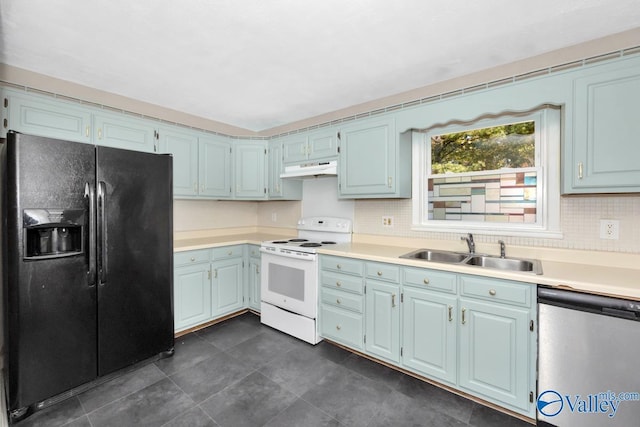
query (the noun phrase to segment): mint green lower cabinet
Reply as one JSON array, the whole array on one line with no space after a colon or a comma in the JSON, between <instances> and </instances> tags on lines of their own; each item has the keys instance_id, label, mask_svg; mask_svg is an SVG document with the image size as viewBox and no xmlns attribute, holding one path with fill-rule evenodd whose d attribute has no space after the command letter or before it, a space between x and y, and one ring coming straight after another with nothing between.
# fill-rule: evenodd
<instances>
[{"instance_id":1,"label":"mint green lower cabinet","mask_svg":"<svg viewBox=\"0 0 640 427\"><path fill-rule=\"evenodd\" d=\"M457 375L457 323L455 317L457 313L457 296L405 287L403 293L403 324L402 365L420 374L440 380L449 384L456 385Z\"/></svg>"},{"instance_id":2,"label":"mint green lower cabinet","mask_svg":"<svg viewBox=\"0 0 640 427\"><path fill-rule=\"evenodd\" d=\"M234 312L242 309L244 305L243 296L243 258L237 258L218 261L214 259L212 266L212 294L213 316L216 317Z\"/></svg>"},{"instance_id":3,"label":"mint green lower cabinet","mask_svg":"<svg viewBox=\"0 0 640 427\"><path fill-rule=\"evenodd\" d=\"M530 359L529 332L529 310L465 298L460 298L460 321L459 386L481 397L486 396L489 400L505 404L512 408L516 408L528 412L533 416L530 392L535 392L535 382L530 383L529 373L531 364L536 362Z\"/></svg>"},{"instance_id":4,"label":"mint green lower cabinet","mask_svg":"<svg viewBox=\"0 0 640 427\"><path fill-rule=\"evenodd\" d=\"M320 310L320 332L323 337L357 350L363 350L363 318L362 314L342 309L326 304L322 304Z\"/></svg>"},{"instance_id":5,"label":"mint green lower cabinet","mask_svg":"<svg viewBox=\"0 0 640 427\"><path fill-rule=\"evenodd\" d=\"M400 290L398 285L371 280L367 280L365 298L366 302L365 335L365 350L372 355L399 364L400 352Z\"/></svg>"},{"instance_id":6,"label":"mint green lower cabinet","mask_svg":"<svg viewBox=\"0 0 640 427\"><path fill-rule=\"evenodd\" d=\"M205 322L211 319L211 288L209 276L210 266L208 262L175 268L174 275L174 327L176 331L181 331Z\"/></svg>"},{"instance_id":7,"label":"mint green lower cabinet","mask_svg":"<svg viewBox=\"0 0 640 427\"><path fill-rule=\"evenodd\" d=\"M253 310L260 312L260 297L261 293L260 289L261 283L260 272L261 266L261 262L260 258L256 258L250 257L248 263L248 275L247 279L248 285L248 307Z\"/></svg>"}]
</instances>

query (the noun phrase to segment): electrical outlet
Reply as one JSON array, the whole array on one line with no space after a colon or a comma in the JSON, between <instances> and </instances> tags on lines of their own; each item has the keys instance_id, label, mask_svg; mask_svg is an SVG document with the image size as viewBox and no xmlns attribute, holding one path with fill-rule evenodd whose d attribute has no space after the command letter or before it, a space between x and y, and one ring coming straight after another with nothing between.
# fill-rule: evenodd
<instances>
[{"instance_id":1,"label":"electrical outlet","mask_svg":"<svg viewBox=\"0 0 640 427\"><path fill-rule=\"evenodd\" d=\"M600 219L600 239L619 240L619 220L605 219Z\"/></svg>"},{"instance_id":2,"label":"electrical outlet","mask_svg":"<svg viewBox=\"0 0 640 427\"><path fill-rule=\"evenodd\" d=\"M382 219L382 225L385 227L393 227L394 225L393 217L391 216L383 216Z\"/></svg>"}]
</instances>

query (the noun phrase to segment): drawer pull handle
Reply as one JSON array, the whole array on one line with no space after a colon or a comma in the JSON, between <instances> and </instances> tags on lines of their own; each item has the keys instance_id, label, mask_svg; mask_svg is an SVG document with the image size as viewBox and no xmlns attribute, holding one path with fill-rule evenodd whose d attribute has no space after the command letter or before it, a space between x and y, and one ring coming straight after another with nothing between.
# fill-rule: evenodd
<instances>
[{"instance_id":1,"label":"drawer pull handle","mask_svg":"<svg viewBox=\"0 0 640 427\"><path fill-rule=\"evenodd\" d=\"M462 316L461 321L463 325L466 323L465 315L466 309L464 308L462 308Z\"/></svg>"},{"instance_id":2,"label":"drawer pull handle","mask_svg":"<svg viewBox=\"0 0 640 427\"><path fill-rule=\"evenodd\" d=\"M489 293L491 296L495 296L496 294L496 290L492 289L491 290L490 288Z\"/></svg>"},{"instance_id":3,"label":"drawer pull handle","mask_svg":"<svg viewBox=\"0 0 640 427\"><path fill-rule=\"evenodd\" d=\"M341 326L340 325L336 325L336 329L339 330L341 330Z\"/></svg>"},{"instance_id":4,"label":"drawer pull handle","mask_svg":"<svg viewBox=\"0 0 640 427\"><path fill-rule=\"evenodd\" d=\"M229 251L228 253L228 257L229 256L233 255L233 251Z\"/></svg>"},{"instance_id":5,"label":"drawer pull handle","mask_svg":"<svg viewBox=\"0 0 640 427\"><path fill-rule=\"evenodd\" d=\"M578 179L583 179L583 164L584 163L580 162L578 164Z\"/></svg>"},{"instance_id":6,"label":"drawer pull handle","mask_svg":"<svg viewBox=\"0 0 640 427\"><path fill-rule=\"evenodd\" d=\"M337 304L341 304L341 300L338 298L337 297L336 302Z\"/></svg>"},{"instance_id":7,"label":"drawer pull handle","mask_svg":"<svg viewBox=\"0 0 640 427\"><path fill-rule=\"evenodd\" d=\"M451 322L453 319L452 314L453 306L449 305L448 308L448 320Z\"/></svg>"},{"instance_id":8,"label":"drawer pull handle","mask_svg":"<svg viewBox=\"0 0 640 427\"><path fill-rule=\"evenodd\" d=\"M194 257L192 257L190 258L191 262L193 262L197 259Z\"/></svg>"},{"instance_id":9,"label":"drawer pull handle","mask_svg":"<svg viewBox=\"0 0 640 427\"><path fill-rule=\"evenodd\" d=\"M427 285L429 284L429 279L427 278L426 277L423 281L424 284Z\"/></svg>"},{"instance_id":10,"label":"drawer pull handle","mask_svg":"<svg viewBox=\"0 0 640 427\"><path fill-rule=\"evenodd\" d=\"M379 271L377 273L378 276L382 276L383 274L383 272Z\"/></svg>"},{"instance_id":11,"label":"drawer pull handle","mask_svg":"<svg viewBox=\"0 0 640 427\"><path fill-rule=\"evenodd\" d=\"M336 281L336 285L337 287L341 287L341 285L342 285L340 281Z\"/></svg>"},{"instance_id":12,"label":"drawer pull handle","mask_svg":"<svg viewBox=\"0 0 640 427\"><path fill-rule=\"evenodd\" d=\"M337 264L336 268L337 266L337 269L341 269L342 268L341 264Z\"/></svg>"},{"instance_id":13,"label":"drawer pull handle","mask_svg":"<svg viewBox=\"0 0 640 427\"><path fill-rule=\"evenodd\" d=\"M394 294L392 294L391 297L392 307L396 307L395 300L396 295Z\"/></svg>"}]
</instances>

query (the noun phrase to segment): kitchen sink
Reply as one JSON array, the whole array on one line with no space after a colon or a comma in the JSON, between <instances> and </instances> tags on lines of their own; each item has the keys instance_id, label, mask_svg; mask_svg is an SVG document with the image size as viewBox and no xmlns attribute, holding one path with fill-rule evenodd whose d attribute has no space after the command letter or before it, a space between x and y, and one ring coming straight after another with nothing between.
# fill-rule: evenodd
<instances>
[{"instance_id":1,"label":"kitchen sink","mask_svg":"<svg viewBox=\"0 0 640 427\"><path fill-rule=\"evenodd\" d=\"M399 258L415 259L435 262L446 263L460 263L468 258L469 254L447 251L442 251L426 249L420 249L403 255Z\"/></svg>"},{"instance_id":2,"label":"kitchen sink","mask_svg":"<svg viewBox=\"0 0 640 427\"><path fill-rule=\"evenodd\" d=\"M514 258L505 258L482 255L470 255L464 262L464 264L481 267L512 271L528 272L532 272L536 274L542 274L542 269L539 260L530 260Z\"/></svg>"},{"instance_id":3,"label":"kitchen sink","mask_svg":"<svg viewBox=\"0 0 640 427\"><path fill-rule=\"evenodd\" d=\"M400 258L412 259L433 262L466 265L484 268L488 268L506 271L529 272L539 275L543 274L540 261L534 260L515 258L504 258L495 256L439 250L425 249L420 249L400 256Z\"/></svg>"}]
</instances>

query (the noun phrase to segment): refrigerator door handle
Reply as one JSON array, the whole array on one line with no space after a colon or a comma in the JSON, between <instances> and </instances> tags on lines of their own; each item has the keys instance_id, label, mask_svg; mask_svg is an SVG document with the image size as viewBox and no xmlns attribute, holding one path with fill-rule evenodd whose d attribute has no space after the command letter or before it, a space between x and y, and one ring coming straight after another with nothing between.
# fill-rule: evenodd
<instances>
[{"instance_id":1,"label":"refrigerator door handle","mask_svg":"<svg viewBox=\"0 0 640 427\"><path fill-rule=\"evenodd\" d=\"M97 244L98 252L97 256L98 266L99 284L103 285L107 282L106 251L106 244L107 236L105 212L106 194L106 185L104 181L100 181L98 184L97 198L98 212L98 224L97 228L98 240Z\"/></svg>"},{"instance_id":2,"label":"refrigerator door handle","mask_svg":"<svg viewBox=\"0 0 640 427\"><path fill-rule=\"evenodd\" d=\"M93 187L87 182L85 185L85 191L84 196L88 201L88 211L89 213L87 237L85 241L87 245L86 250L88 284L90 287L95 285L96 275L95 250L95 233L96 215L95 192Z\"/></svg>"}]
</instances>

